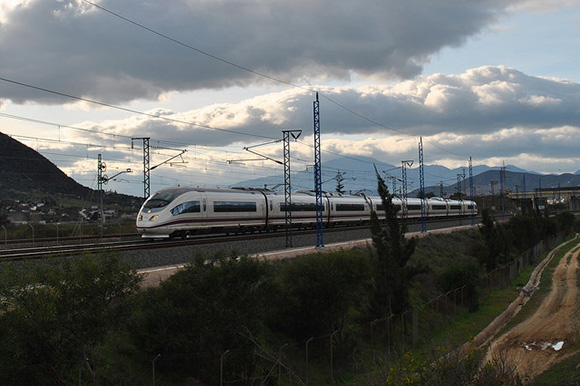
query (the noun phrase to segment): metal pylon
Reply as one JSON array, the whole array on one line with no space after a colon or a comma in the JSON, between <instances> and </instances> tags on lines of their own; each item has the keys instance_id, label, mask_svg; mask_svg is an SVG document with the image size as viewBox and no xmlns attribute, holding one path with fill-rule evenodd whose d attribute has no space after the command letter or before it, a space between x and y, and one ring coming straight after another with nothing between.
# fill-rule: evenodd
<instances>
[{"instance_id":1,"label":"metal pylon","mask_svg":"<svg viewBox=\"0 0 580 386\"><path fill-rule=\"evenodd\" d=\"M292 208L291 185L290 162L290 134L295 140L301 135L301 130L291 130L287 131L282 131L283 135L284 157L284 180L285 202L285 219L286 247L293 247L292 236Z\"/></svg>"},{"instance_id":2,"label":"metal pylon","mask_svg":"<svg viewBox=\"0 0 580 386\"><path fill-rule=\"evenodd\" d=\"M321 154L320 131L320 123L319 108L318 93L316 93L316 100L313 102L314 128L314 184L316 199L316 213L317 235L316 248L324 248L323 233L323 209L322 192L321 169Z\"/></svg>"},{"instance_id":3,"label":"metal pylon","mask_svg":"<svg viewBox=\"0 0 580 386\"><path fill-rule=\"evenodd\" d=\"M142 140L143 146L143 171L144 179L143 177L144 189L144 198L147 199L150 195L150 137L144 137L142 138L132 138L132 140Z\"/></svg>"},{"instance_id":4,"label":"metal pylon","mask_svg":"<svg viewBox=\"0 0 580 386\"><path fill-rule=\"evenodd\" d=\"M469 162L469 179L470 189L471 211L471 226L475 225L475 215L476 215L475 211L474 196L475 196L473 179L472 162L472 158L470 155Z\"/></svg>"},{"instance_id":5,"label":"metal pylon","mask_svg":"<svg viewBox=\"0 0 580 386\"><path fill-rule=\"evenodd\" d=\"M402 165L401 169L402 171L402 218L404 222L408 219L408 215L407 200L408 196L407 179L407 169L406 171L407 166L411 167L413 164L413 160L405 160L401 161Z\"/></svg>"},{"instance_id":6,"label":"metal pylon","mask_svg":"<svg viewBox=\"0 0 580 386\"><path fill-rule=\"evenodd\" d=\"M419 154L419 170L420 188L421 210L421 219L422 231L423 233L427 231L426 221L427 215L426 206L425 187L425 183L423 163L423 147L422 136L420 139L418 146Z\"/></svg>"}]
</instances>

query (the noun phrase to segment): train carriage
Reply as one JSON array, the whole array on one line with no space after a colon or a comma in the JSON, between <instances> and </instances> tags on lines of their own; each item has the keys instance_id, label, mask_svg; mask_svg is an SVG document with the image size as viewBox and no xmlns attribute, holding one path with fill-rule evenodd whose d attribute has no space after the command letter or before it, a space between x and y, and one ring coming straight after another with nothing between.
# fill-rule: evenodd
<instances>
[{"instance_id":1,"label":"train carriage","mask_svg":"<svg viewBox=\"0 0 580 386\"><path fill-rule=\"evenodd\" d=\"M184 237L199 232L261 231L275 229L285 226L287 210L291 210L292 223L294 227L313 227L316 223L316 199L313 191L297 191L292 194L291 207L286 204L284 194L264 189L243 188L223 189L211 189L187 187L176 187L162 189L146 200L139 212L136 223L138 232L145 238L163 238ZM384 218L384 210L380 197L343 195L324 192L322 206L324 226L332 226L338 224L359 224L370 222L371 207L380 218ZM426 217L444 217L467 216L477 212L476 203L468 200L463 201L432 198L424 201ZM407 205L407 216L411 219L419 219L422 215L421 211L422 199L410 198L403 200L394 197L392 202L399 217L403 216L403 205Z\"/></svg>"},{"instance_id":2,"label":"train carriage","mask_svg":"<svg viewBox=\"0 0 580 386\"><path fill-rule=\"evenodd\" d=\"M314 193L309 191L298 191L291 194L291 216L293 225L298 227L303 226L315 226L316 222L316 201ZM269 197L271 210L268 222L268 227L276 227L285 226L286 220L286 213L288 209L284 195L277 195ZM328 197L324 196L322 206L323 222L327 224L330 218L329 213Z\"/></svg>"},{"instance_id":3,"label":"train carriage","mask_svg":"<svg viewBox=\"0 0 580 386\"><path fill-rule=\"evenodd\" d=\"M361 196L342 196L338 195L331 198L330 203L330 215L333 224L358 223L366 222L370 221L371 201Z\"/></svg>"}]
</instances>

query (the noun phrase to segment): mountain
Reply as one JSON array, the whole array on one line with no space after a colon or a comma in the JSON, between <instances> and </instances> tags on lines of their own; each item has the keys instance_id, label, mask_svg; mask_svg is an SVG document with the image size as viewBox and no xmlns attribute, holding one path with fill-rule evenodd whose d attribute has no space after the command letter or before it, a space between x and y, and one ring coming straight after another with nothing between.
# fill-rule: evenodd
<instances>
[{"instance_id":1,"label":"mountain","mask_svg":"<svg viewBox=\"0 0 580 386\"><path fill-rule=\"evenodd\" d=\"M36 151L0 132L0 197L4 197L15 192L32 193L40 193L69 194L77 196L86 196L91 190L75 181L64 173L55 165Z\"/></svg>"},{"instance_id":2,"label":"mountain","mask_svg":"<svg viewBox=\"0 0 580 386\"><path fill-rule=\"evenodd\" d=\"M376 194L376 176L374 166L385 180L391 192L395 190L400 194L402 183L402 176L401 165L394 165L383 163L375 159L367 157L358 157L354 158L342 157L322 163L323 185L323 190L334 191L337 185L336 176L341 172L346 193L364 191L370 194ZM526 191L532 191L540 187L548 188L580 186L580 174L545 175L523 169L513 165L506 165L503 180L504 191L523 191L525 186ZM451 169L437 165L424 165L425 192L445 197L455 193L459 190L468 195L470 190L469 171L468 167ZM500 167L491 167L484 165L479 165L472 168L474 190L476 195L489 194L493 191L497 194L500 190L502 182L500 175ZM284 175L277 175L238 182L232 186L268 187L283 190ZM292 171L291 178L292 190L305 189L313 189L313 166L309 166L306 170ZM411 167L407 167L407 189L409 197L416 197L419 190L419 170L415 162Z\"/></svg>"}]
</instances>

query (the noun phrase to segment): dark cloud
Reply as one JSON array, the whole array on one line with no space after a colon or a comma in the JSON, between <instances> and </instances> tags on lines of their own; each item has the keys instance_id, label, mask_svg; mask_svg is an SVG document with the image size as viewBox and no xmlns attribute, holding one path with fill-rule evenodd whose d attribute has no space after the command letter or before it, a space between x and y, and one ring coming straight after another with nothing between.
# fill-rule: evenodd
<instances>
[{"instance_id":1,"label":"dark cloud","mask_svg":"<svg viewBox=\"0 0 580 386\"><path fill-rule=\"evenodd\" d=\"M420 0L403 2L398 0L350 1L322 0L318 1L290 0L267 2L253 0L229 1L197 1L145 2L141 0L101 0L99 5L188 45L243 67L290 82L316 81L349 78L352 73L384 79L408 78L418 74L431 55L446 46L457 46L496 20L511 2L496 0L457 3L446 0ZM5 78L48 89L62 91L69 94L117 103L138 99L155 99L165 92L227 87L269 81L260 76L202 54L145 30L81 1L31 0L7 13L6 20L0 27L0 71ZM63 98L36 90L0 84L2 96L15 102L63 103Z\"/></svg>"},{"instance_id":2,"label":"dark cloud","mask_svg":"<svg viewBox=\"0 0 580 386\"><path fill-rule=\"evenodd\" d=\"M321 127L325 134L376 135L434 135L453 132L455 136L492 134L500 130L516 128L531 130L547 129L565 126L579 126L580 85L572 82L534 77L510 68L485 66L457 75L440 75L424 76L392 86L380 85L356 88L322 88L320 100ZM124 130L126 135L144 133L153 137L174 138L184 142L218 146L225 146L237 142L254 142L263 138L281 138L281 130L302 129L309 133L312 129L312 103L315 95L305 90L292 89L283 92L257 97L234 104L221 104L177 114L163 113L166 120L142 118L110 123L110 130Z\"/></svg>"}]
</instances>

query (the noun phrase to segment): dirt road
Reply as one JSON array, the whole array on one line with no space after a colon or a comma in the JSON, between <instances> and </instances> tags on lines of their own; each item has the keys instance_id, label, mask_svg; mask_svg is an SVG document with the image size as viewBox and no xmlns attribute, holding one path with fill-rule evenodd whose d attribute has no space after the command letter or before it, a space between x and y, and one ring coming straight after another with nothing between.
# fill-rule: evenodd
<instances>
[{"instance_id":1,"label":"dirt road","mask_svg":"<svg viewBox=\"0 0 580 386\"><path fill-rule=\"evenodd\" d=\"M563 352L571 352L565 349L574 347L578 336L580 300L580 296L577 279L579 264L580 244L578 244L563 257L558 264L552 277L552 288L535 313L527 319L499 337L492 340L487 355L487 359L495 358L509 362L522 377L533 378L547 369L554 364L570 355ZM543 281L550 280L544 276Z\"/></svg>"}]
</instances>

